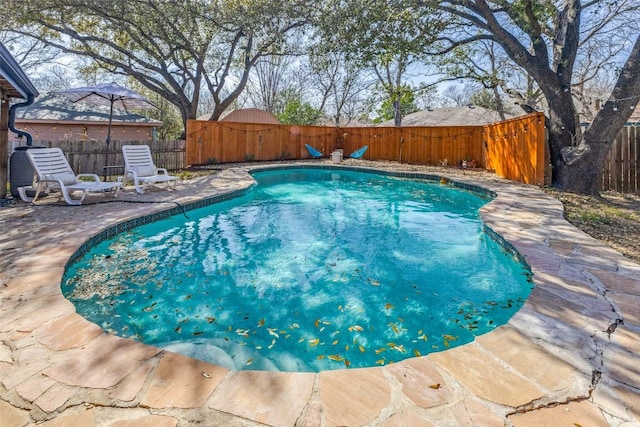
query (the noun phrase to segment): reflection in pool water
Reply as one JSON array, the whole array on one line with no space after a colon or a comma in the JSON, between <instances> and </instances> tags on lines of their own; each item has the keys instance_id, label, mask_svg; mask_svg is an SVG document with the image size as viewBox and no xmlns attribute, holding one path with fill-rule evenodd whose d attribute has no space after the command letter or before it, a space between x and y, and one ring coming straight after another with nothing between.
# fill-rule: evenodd
<instances>
[{"instance_id":1,"label":"reflection in pool water","mask_svg":"<svg viewBox=\"0 0 640 427\"><path fill-rule=\"evenodd\" d=\"M464 344L508 321L524 302L532 287L530 271L483 232L477 209L488 201L479 195L433 182L393 178L368 173L319 169L293 169L256 173L257 186L243 196L165 220L145 225L97 245L66 270L62 291L75 304L79 313L111 332L234 369L309 371L382 365Z\"/></svg>"}]
</instances>

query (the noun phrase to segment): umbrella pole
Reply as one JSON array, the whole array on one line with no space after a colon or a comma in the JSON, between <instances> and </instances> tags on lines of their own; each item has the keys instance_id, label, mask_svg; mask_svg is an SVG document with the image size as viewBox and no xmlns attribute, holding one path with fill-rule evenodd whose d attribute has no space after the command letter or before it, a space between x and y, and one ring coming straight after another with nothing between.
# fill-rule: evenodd
<instances>
[{"instance_id":1,"label":"umbrella pole","mask_svg":"<svg viewBox=\"0 0 640 427\"><path fill-rule=\"evenodd\" d=\"M113 111L114 105L114 100L111 96L110 110L108 126L108 132L106 142L105 168L104 169L104 181L108 180L107 179L107 172L109 165L109 160L108 162L109 154L109 149L111 140L112 120Z\"/></svg>"}]
</instances>

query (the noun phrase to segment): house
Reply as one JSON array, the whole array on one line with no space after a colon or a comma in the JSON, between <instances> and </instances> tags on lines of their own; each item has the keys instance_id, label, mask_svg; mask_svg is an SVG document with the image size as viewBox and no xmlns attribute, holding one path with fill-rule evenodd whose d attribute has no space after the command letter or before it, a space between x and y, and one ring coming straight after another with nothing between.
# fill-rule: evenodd
<instances>
[{"instance_id":1,"label":"house","mask_svg":"<svg viewBox=\"0 0 640 427\"><path fill-rule=\"evenodd\" d=\"M224 122L260 123L261 124L280 124L281 122L271 113L267 111L254 108L247 108L243 109L239 109L228 112L224 112L219 119L219 121ZM207 121L211 116L211 112L198 117L197 120L203 120Z\"/></svg>"},{"instance_id":2,"label":"house","mask_svg":"<svg viewBox=\"0 0 640 427\"><path fill-rule=\"evenodd\" d=\"M16 115L16 122L18 126L30 133L35 141L61 141L65 140L78 141L105 141L107 136L110 107L80 102L72 102L64 96L53 93L49 93L39 97L33 104L20 110ZM156 128L162 126L162 122L144 117L130 112L114 109L111 136L111 140L124 141L153 141Z\"/></svg>"},{"instance_id":3,"label":"house","mask_svg":"<svg viewBox=\"0 0 640 427\"><path fill-rule=\"evenodd\" d=\"M461 107L429 109L412 113L407 115L402 118L402 126L450 126L481 125L505 120L495 111L477 106L464 106ZM394 121L390 120L376 125L387 127L394 126ZM512 118L514 116L508 113L504 119Z\"/></svg>"},{"instance_id":4,"label":"house","mask_svg":"<svg viewBox=\"0 0 640 427\"><path fill-rule=\"evenodd\" d=\"M0 199L6 197L8 170L9 148L9 130L20 135L25 138L27 143L31 144L31 137L28 133L16 128L14 120L15 114L19 109L32 103L39 93L10 53L2 43L0 43Z\"/></svg>"}]
</instances>

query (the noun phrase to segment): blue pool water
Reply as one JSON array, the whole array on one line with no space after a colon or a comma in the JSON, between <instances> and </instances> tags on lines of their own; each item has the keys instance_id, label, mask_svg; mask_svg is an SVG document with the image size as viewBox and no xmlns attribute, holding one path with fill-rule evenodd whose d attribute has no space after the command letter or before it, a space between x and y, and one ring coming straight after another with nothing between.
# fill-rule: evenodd
<instances>
[{"instance_id":1,"label":"blue pool water","mask_svg":"<svg viewBox=\"0 0 640 427\"><path fill-rule=\"evenodd\" d=\"M66 270L62 292L75 304L78 312L108 331L237 370L248 369L294 371L310 371L382 365L464 344L504 323L520 308L532 288L530 271L483 232L477 211L489 199L436 182L403 179L359 172L318 169L291 169L255 173L258 184L243 196L157 222L142 226L96 245Z\"/></svg>"}]
</instances>

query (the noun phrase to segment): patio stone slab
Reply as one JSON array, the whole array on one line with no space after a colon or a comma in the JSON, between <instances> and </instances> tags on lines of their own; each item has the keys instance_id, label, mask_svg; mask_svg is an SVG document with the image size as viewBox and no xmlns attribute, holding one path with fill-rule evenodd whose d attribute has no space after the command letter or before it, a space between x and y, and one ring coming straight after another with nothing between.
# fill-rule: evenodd
<instances>
[{"instance_id":1,"label":"patio stone slab","mask_svg":"<svg viewBox=\"0 0 640 427\"><path fill-rule=\"evenodd\" d=\"M600 410L594 405L587 401L581 401L579 402L574 402L564 405L558 405L554 407L541 409L528 412L521 414L516 414L509 417L514 427L540 427L547 426L551 427L560 426L608 427L610 425L603 416Z\"/></svg>"},{"instance_id":2,"label":"patio stone slab","mask_svg":"<svg viewBox=\"0 0 640 427\"><path fill-rule=\"evenodd\" d=\"M603 356L607 362L605 367L602 372L605 375L618 382L634 387L640 387L638 380L640 376L640 354L630 352L623 348L614 345L607 348Z\"/></svg>"},{"instance_id":3,"label":"patio stone slab","mask_svg":"<svg viewBox=\"0 0 640 427\"><path fill-rule=\"evenodd\" d=\"M65 359L45 370L44 374L64 384L100 389L112 387L117 384L132 372L144 361L159 353L160 349L142 344L134 341L113 336L106 334L102 334L92 341L86 346L75 350Z\"/></svg>"},{"instance_id":4,"label":"patio stone slab","mask_svg":"<svg viewBox=\"0 0 640 427\"><path fill-rule=\"evenodd\" d=\"M504 427L504 419L496 414L488 410L486 407L471 399L465 399L456 403L452 408L452 412L459 425L473 427L477 426L490 427Z\"/></svg>"},{"instance_id":5,"label":"patio stone slab","mask_svg":"<svg viewBox=\"0 0 640 427\"><path fill-rule=\"evenodd\" d=\"M559 239L549 239L548 242L549 246L556 252L564 256L571 254L579 245L574 241L570 241Z\"/></svg>"},{"instance_id":6,"label":"patio stone slab","mask_svg":"<svg viewBox=\"0 0 640 427\"><path fill-rule=\"evenodd\" d=\"M63 269L66 262L74 252L71 248L67 248L61 247L60 252L53 254L51 250L46 250L41 253L35 251L15 259L14 266L21 269L30 271L41 270L52 273L59 272ZM33 268L34 265L38 267Z\"/></svg>"},{"instance_id":7,"label":"patio stone slab","mask_svg":"<svg viewBox=\"0 0 640 427\"><path fill-rule=\"evenodd\" d=\"M416 405L422 408L427 408L442 405L451 400L452 396L452 391L446 385L444 379L437 369L434 362L425 357L418 357L409 359L387 366L385 369L395 377L402 386L402 393Z\"/></svg>"},{"instance_id":8,"label":"patio stone slab","mask_svg":"<svg viewBox=\"0 0 640 427\"><path fill-rule=\"evenodd\" d=\"M580 329L544 315L537 312L526 304L509 320L508 325L523 334L529 337L537 343L544 347L547 352L556 356L577 369L581 373L591 373L594 368L593 361L600 350L593 337L599 332L591 330ZM599 335L606 335L600 331Z\"/></svg>"},{"instance_id":9,"label":"patio stone slab","mask_svg":"<svg viewBox=\"0 0 640 427\"><path fill-rule=\"evenodd\" d=\"M591 395L591 399L594 404L604 412L615 418L631 420L635 422L634 426L640 425L640 388L636 387L630 387L616 382L605 376L602 376L597 386Z\"/></svg>"},{"instance_id":10,"label":"patio stone slab","mask_svg":"<svg viewBox=\"0 0 640 427\"><path fill-rule=\"evenodd\" d=\"M15 389L19 396L26 400L30 402L34 401L55 384L56 382L48 378L40 376L35 376L28 379L19 385Z\"/></svg>"},{"instance_id":11,"label":"patio stone slab","mask_svg":"<svg viewBox=\"0 0 640 427\"><path fill-rule=\"evenodd\" d=\"M593 239L587 244L581 243L575 251L567 257L567 261L571 263L591 267L595 267L611 271L617 271L617 266L616 262L611 260L612 256L606 256L609 254L614 255L613 259L620 255L613 250L599 243L594 239Z\"/></svg>"},{"instance_id":12,"label":"patio stone slab","mask_svg":"<svg viewBox=\"0 0 640 427\"><path fill-rule=\"evenodd\" d=\"M515 244L516 249L522 254L525 254L524 257L525 262L535 271L544 271L549 272L552 274L556 274L560 270L564 260L549 255L548 251L537 251L533 252L523 249L521 245Z\"/></svg>"},{"instance_id":13,"label":"patio stone slab","mask_svg":"<svg viewBox=\"0 0 640 427\"><path fill-rule=\"evenodd\" d=\"M608 297L617 307L622 312L624 323L631 326L632 325L640 328L640 310L637 308L640 307L640 296L627 294L616 292L609 292Z\"/></svg>"},{"instance_id":14,"label":"patio stone slab","mask_svg":"<svg viewBox=\"0 0 640 427\"><path fill-rule=\"evenodd\" d=\"M241 371L229 374L216 390L207 406L211 408L269 425L280 426L294 426L311 396L315 375L311 373L268 372L262 371ZM275 412L273 408L279 408Z\"/></svg>"},{"instance_id":15,"label":"patio stone slab","mask_svg":"<svg viewBox=\"0 0 640 427\"><path fill-rule=\"evenodd\" d=\"M476 338L476 342L501 359L524 376L530 378L547 389L557 391L568 388L573 384L572 373L575 368L569 364L551 354L516 330L508 326L503 326L490 333Z\"/></svg>"},{"instance_id":16,"label":"patio stone slab","mask_svg":"<svg viewBox=\"0 0 640 427\"><path fill-rule=\"evenodd\" d=\"M404 408L397 412L379 425L382 427L402 427L406 426L417 427L437 427L437 425L427 420L421 416L415 408Z\"/></svg>"},{"instance_id":17,"label":"patio stone slab","mask_svg":"<svg viewBox=\"0 0 640 427\"><path fill-rule=\"evenodd\" d=\"M14 343L16 351L29 347L34 347L37 343L37 341L30 331L16 331L9 336L9 339Z\"/></svg>"},{"instance_id":18,"label":"patio stone slab","mask_svg":"<svg viewBox=\"0 0 640 427\"><path fill-rule=\"evenodd\" d=\"M25 349L21 353L17 363L15 364L13 369L3 375L1 379L2 385L9 390L10 390L22 383L31 377L39 373L49 365L48 361L42 357L42 352L35 349Z\"/></svg>"},{"instance_id":19,"label":"patio stone slab","mask_svg":"<svg viewBox=\"0 0 640 427\"><path fill-rule=\"evenodd\" d=\"M35 400L35 404L46 413L50 413L60 408L75 394L76 390L77 389L56 383Z\"/></svg>"},{"instance_id":20,"label":"patio stone slab","mask_svg":"<svg viewBox=\"0 0 640 427\"><path fill-rule=\"evenodd\" d=\"M150 386L141 403L144 407L157 408L196 408L202 406L229 371L224 368L178 354L166 352L163 356L156 370Z\"/></svg>"},{"instance_id":21,"label":"patio stone slab","mask_svg":"<svg viewBox=\"0 0 640 427\"><path fill-rule=\"evenodd\" d=\"M587 270L601 281L601 282L606 283L606 287L608 290L615 291L632 295L640 296L640 279L636 273L635 277L599 269L590 269Z\"/></svg>"},{"instance_id":22,"label":"patio stone slab","mask_svg":"<svg viewBox=\"0 0 640 427\"><path fill-rule=\"evenodd\" d=\"M624 405L627 410L629 415L633 418L638 425L640 425L640 388L636 387L635 388L620 386L615 387L615 394L620 400Z\"/></svg>"},{"instance_id":23,"label":"patio stone slab","mask_svg":"<svg viewBox=\"0 0 640 427\"><path fill-rule=\"evenodd\" d=\"M323 424L327 426L339 426L371 424L380 414L383 409L388 405L391 399L391 389L381 370L373 368L362 369L325 371L318 374L318 395L323 412Z\"/></svg>"},{"instance_id":24,"label":"patio stone slab","mask_svg":"<svg viewBox=\"0 0 640 427\"><path fill-rule=\"evenodd\" d=\"M10 347L1 342L0 343L0 362L4 362L13 363L13 361L12 352Z\"/></svg>"},{"instance_id":25,"label":"patio stone slab","mask_svg":"<svg viewBox=\"0 0 640 427\"><path fill-rule=\"evenodd\" d=\"M613 312L609 303L604 298L600 297L596 298L585 295L578 295L574 294L572 298L564 298L557 293L552 292L541 287L535 287L526 302L526 304L538 312L552 318L556 319L580 329L586 328L590 331L605 331L611 324L615 322L618 316Z\"/></svg>"},{"instance_id":26,"label":"patio stone slab","mask_svg":"<svg viewBox=\"0 0 640 427\"><path fill-rule=\"evenodd\" d=\"M460 383L476 396L501 404L516 407L522 406L540 398L545 394L543 390L530 380L512 372L505 363L492 354L482 349L476 344L469 344L454 348L443 352L430 354L428 357L444 369Z\"/></svg>"},{"instance_id":27,"label":"patio stone slab","mask_svg":"<svg viewBox=\"0 0 640 427\"><path fill-rule=\"evenodd\" d=\"M62 414L54 419L40 424L44 427L93 427L97 425L94 418L94 411L91 409L77 412L67 413Z\"/></svg>"},{"instance_id":28,"label":"patio stone slab","mask_svg":"<svg viewBox=\"0 0 640 427\"><path fill-rule=\"evenodd\" d=\"M27 426L30 422L30 418L27 412L19 409L4 401L0 399L0 421L3 426L20 427Z\"/></svg>"},{"instance_id":29,"label":"patio stone slab","mask_svg":"<svg viewBox=\"0 0 640 427\"><path fill-rule=\"evenodd\" d=\"M617 326L615 332L611 334L611 343L614 345L624 349L629 352L634 353L640 356L640 330L631 330L625 324Z\"/></svg>"},{"instance_id":30,"label":"patio stone slab","mask_svg":"<svg viewBox=\"0 0 640 427\"><path fill-rule=\"evenodd\" d=\"M13 367L13 363L1 362L0 363L0 376L7 372L11 371Z\"/></svg>"},{"instance_id":31,"label":"patio stone slab","mask_svg":"<svg viewBox=\"0 0 640 427\"><path fill-rule=\"evenodd\" d=\"M59 293L59 280L64 271L62 267L61 269L55 270L44 269L42 270L34 271L29 268L28 273L10 279L0 293L6 297L17 296L26 294L35 295L42 292L43 284L49 284L49 291L53 292L56 291Z\"/></svg>"},{"instance_id":32,"label":"patio stone slab","mask_svg":"<svg viewBox=\"0 0 640 427\"><path fill-rule=\"evenodd\" d=\"M76 313L71 313L44 326L36 331L36 337L39 342L54 350L63 350L84 345L99 335L103 333L102 329L95 324L88 321L84 318Z\"/></svg>"},{"instance_id":33,"label":"patio stone slab","mask_svg":"<svg viewBox=\"0 0 640 427\"><path fill-rule=\"evenodd\" d=\"M296 421L295 427L316 427L322 425L323 415L324 409L321 403L315 395L309 402L307 406L303 411L302 416Z\"/></svg>"},{"instance_id":34,"label":"patio stone slab","mask_svg":"<svg viewBox=\"0 0 640 427\"><path fill-rule=\"evenodd\" d=\"M26 295L23 300L28 300L30 304L24 304L16 306L12 311L0 319L0 330L6 331L6 329L24 332L30 332L40 327L50 320L75 312L75 309L72 303L62 297L60 293L49 293L41 297L38 295Z\"/></svg>"},{"instance_id":35,"label":"patio stone slab","mask_svg":"<svg viewBox=\"0 0 640 427\"><path fill-rule=\"evenodd\" d=\"M121 381L116 388L109 392L109 397L118 400L129 402L134 400L142 388L154 366L150 363L143 363L132 373Z\"/></svg>"},{"instance_id":36,"label":"patio stone slab","mask_svg":"<svg viewBox=\"0 0 640 427\"><path fill-rule=\"evenodd\" d=\"M108 427L174 427L178 425L178 420L175 418L170 416L156 415L150 415L144 417L133 419L135 420L124 420L118 421L108 424Z\"/></svg>"}]
</instances>

